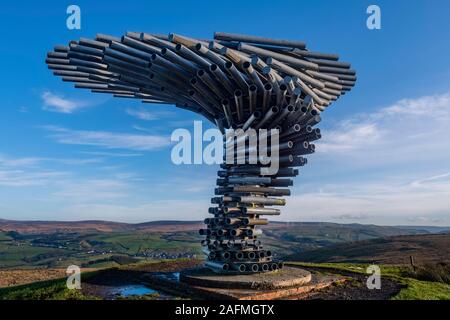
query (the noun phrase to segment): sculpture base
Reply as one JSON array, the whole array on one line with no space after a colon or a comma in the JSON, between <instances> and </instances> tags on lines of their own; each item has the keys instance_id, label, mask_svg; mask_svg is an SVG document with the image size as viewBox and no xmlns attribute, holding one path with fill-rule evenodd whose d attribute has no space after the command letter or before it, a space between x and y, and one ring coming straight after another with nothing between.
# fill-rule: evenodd
<instances>
[{"instance_id":1,"label":"sculpture base","mask_svg":"<svg viewBox=\"0 0 450 320\"><path fill-rule=\"evenodd\" d=\"M311 281L311 272L297 268L287 268L271 272L248 274L224 275L220 275L206 268L200 268L184 270L180 275L180 281L192 285L216 288L235 289L261 289L265 290L285 288L289 287L305 285Z\"/></svg>"},{"instance_id":2,"label":"sculpture base","mask_svg":"<svg viewBox=\"0 0 450 320\"><path fill-rule=\"evenodd\" d=\"M312 274L304 269L287 267L278 271L265 273L246 275L219 275L206 268L200 268L183 270L180 274L179 280L162 273L148 274L143 277L143 282L155 289L178 296L187 297L193 299L215 299L222 300L226 299L237 300L267 300L293 298L304 296L310 292L320 290L335 284L345 281L343 277L310 275Z\"/></svg>"}]
</instances>

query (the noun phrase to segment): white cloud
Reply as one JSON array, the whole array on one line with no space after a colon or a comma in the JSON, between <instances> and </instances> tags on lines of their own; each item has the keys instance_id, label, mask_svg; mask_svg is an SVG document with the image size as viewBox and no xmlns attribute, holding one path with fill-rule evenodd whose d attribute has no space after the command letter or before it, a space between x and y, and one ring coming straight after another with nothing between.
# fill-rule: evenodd
<instances>
[{"instance_id":1,"label":"white cloud","mask_svg":"<svg viewBox=\"0 0 450 320\"><path fill-rule=\"evenodd\" d=\"M73 201L85 203L95 200L114 199L118 199L126 196L126 190L128 187L127 183L118 179L87 179L83 180L73 180L63 181L60 185L59 190L53 193L52 195L58 198L64 199L66 201Z\"/></svg>"},{"instance_id":2,"label":"white cloud","mask_svg":"<svg viewBox=\"0 0 450 320\"><path fill-rule=\"evenodd\" d=\"M371 181L337 184L330 184L317 188L308 185L304 185L293 190L293 195L287 199L287 206L281 218L289 220L307 220L332 221L337 219L348 222L362 220L366 223L391 224L407 224L413 221L419 221L426 217L430 222L439 220L442 224L450 224L450 173L421 178L419 183L412 181L407 177L403 177L395 179L382 179Z\"/></svg>"},{"instance_id":3,"label":"white cloud","mask_svg":"<svg viewBox=\"0 0 450 320\"><path fill-rule=\"evenodd\" d=\"M143 222L159 220L182 220L201 221L205 218L208 206L208 201L200 200L180 200L175 199L171 200L152 201L151 203L133 206L125 204L116 205L110 204L78 204L62 208L61 212L62 216L58 219L64 219L64 217L69 217L65 219L83 220L96 218L96 219L117 221L122 222Z\"/></svg>"},{"instance_id":4,"label":"white cloud","mask_svg":"<svg viewBox=\"0 0 450 320\"><path fill-rule=\"evenodd\" d=\"M88 106L88 104L83 101L71 100L55 94L49 91L44 91L41 96L44 104L43 109L47 111L62 113L70 114L77 110Z\"/></svg>"},{"instance_id":5,"label":"white cloud","mask_svg":"<svg viewBox=\"0 0 450 320\"><path fill-rule=\"evenodd\" d=\"M125 157L135 157L142 156L142 154L140 153L128 153L110 152L103 152L97 151L99 152L93 151L83 151L79 153L85 154L97 156L108 157L120 157L118 158Z\"/></svg>"},{"instance_id":6,"label":"white cloud","mask_svg":"<svg viewBox=\"0 0 450 320\"><path fill-rule=\"evenodd\" d=\"M7 157L3 155L0 154L0 166L12 167L29 166L35 165L43 159L39 157L33 157L13 158Z\"/></svg>"},{"instance_id":7,"label":"white cloud","mask_svg":"<svg viewBox=\"0 0 450 320\"><path fill-rule=\"evenodd\" d=\"M295 220L317 220L355 222L390 224L409 224L424 221L434 224L450 224L450 115L450 93L402 100L372 113L362 113L340 122L328 130L323 130L323 141L317 142L317 154L310 156L310 162L305 169L305 175L312 178L302 179L302 184L293 191L293 196L287 199L287 207L280 218Z\"/></svg>"},{"instance_id":8,"label":"white cloud","mask_svg":"<svg viewBox=\"0 0 450 320\"><path fill-rule=\"evenodd\" d=\"M415 99L403 99L374 113L363 113L342 121L329 130L323 130L322 140L317 142L317 155L313 155L311 160L325 160L329 163L338 164L346 167L353 166L360 168L367 168L375 166L385 169L413 165L422 166L426 163L432 163L450 161L450 150L449 146L450 136L450 94L420 97ZM448 170L450 167L443 167L442 170Z\"/></svg>"},{"instance_id":9,"label":"white cloud","mask_svg":"<svg viewBox=\"0 0 450 320\"><path fill-rule=\"evenodd\" d=\"M443 94L441 95L427 96L421 97L417 99L404 99L397 102L391 106L385 108L381 110L380 115L392 116L401 115L423 116L426 118L432 118L444 120L448 119L450 115L450 94Z\"/></svg>"},{"instance_id":10,"label":"white cloud","mask_svg":"<svg viewBox=\"0 0 450 320\"><path fill-rule=\"evenodd\" d=\"M99 163L103 161L99 158L89 158L85 159L77 158L60 158L38 157L32 157L14 158L5 156L0 154L0 167L34 167L41 163L46 162L50 162L63 164L68 165L77 165Z\"/></svg>"},{"instance_id":11,"label":"white cloud","mask_svg":"<svg viewBox=\"0 0 450 320\"><path fill-rule=\"evenodd\" d=\"M136 118L147 121L152 120L158 119L158 116L154 113L144 109L145 108L127 108L126 111L127 114Z\"/></svg>"},{"instance_id":12,"label":"white cloud","mask_svg":"<svg viewBox=\"0 0 450 320\"><path fill-rule=\"evenodd\" d=\"M84 145L97 146L109 149L124 149L142 151L154 150L171 144L169 137L157 135L140 135L124 133L118 133L102 131L73 130L61 127L53 126L44 126L44 128L53 133L49 136L58 142L64 144Z\"/></svg>"},{"instance_id":13,"label":"white cloud","mask_svg":"<svg viewBox=\"0 0 450 320\"><path fill-rule=\"evenodd\" d=\"M60 179L65 177L69 174L67 172L63 172L46 170L29 171L19 170L6 170L0 168L0 186L13 187L19 187L42 186L48 185L48 184L56 179Z\"/></svg>"}]
</instances>

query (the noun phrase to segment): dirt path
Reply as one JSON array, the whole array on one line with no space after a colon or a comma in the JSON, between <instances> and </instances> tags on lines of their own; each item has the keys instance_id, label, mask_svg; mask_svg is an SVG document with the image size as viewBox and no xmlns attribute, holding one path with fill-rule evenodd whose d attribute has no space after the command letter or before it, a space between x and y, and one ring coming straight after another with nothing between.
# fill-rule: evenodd
<instances>
[{"instance_id":1,"label":"dirt path","mask_svg":"<svg viewBox=\"0 0 450 320\"><path fill-rule=\"evenodd\" d=\"M348 281L342 284L333 286L323 290L315 292L312 292L306 295L298 297L291 297L292 300L387 300L399 293L403 286L400 284L388 278L381 278L381 289L374 289L372 290L368 289L366 283L368 275L358 273L336 270L337 269L321 268L301 267L308 270L314 274L339 274L347 277Z\"/></svg>"}]
</instances>

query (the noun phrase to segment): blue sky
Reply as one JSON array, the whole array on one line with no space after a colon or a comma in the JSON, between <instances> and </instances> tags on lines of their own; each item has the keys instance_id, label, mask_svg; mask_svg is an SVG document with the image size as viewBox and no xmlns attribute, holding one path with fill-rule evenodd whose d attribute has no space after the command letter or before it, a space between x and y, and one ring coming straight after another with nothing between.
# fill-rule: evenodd
<instances>
[{"instance_id":1,"label":"blue sky","mask_svg":"<svg viewBox=\"0 0 450 320\"><path fill-rule=\"evenodd\" d=\"M196 165L175 167L170 160L170 133L177 128L192 128L195 115L172 106L144 105L137 101L116 99L79 90L53 76L44 63L46 53L56 45L81 37L93 37L97 32L120 36L127 31L165 33L174 32L200 38L211 38L214 31L245 33L272 37L305 40L311 50L339 53L342 60L351 62L358 73L357 86L325 112L321 125L323 138L296 180L292 195L280 219L292 221L319 221L422 225L450 225L450 25L448 1L283 1L283 5L268 1L130 1L97 1L18 1L2 3L0 11L0 71L1 102L0 115L0 218L54 220L100 219L133 222L167 219L191 220L205 218L214 186L217 166ZM67 30L66 25L66 7L75 3L81 7L82 30ZM371 4L380 5L382 14L382 30L366 29L366 8Z\"/></svg>"}]
</instances>

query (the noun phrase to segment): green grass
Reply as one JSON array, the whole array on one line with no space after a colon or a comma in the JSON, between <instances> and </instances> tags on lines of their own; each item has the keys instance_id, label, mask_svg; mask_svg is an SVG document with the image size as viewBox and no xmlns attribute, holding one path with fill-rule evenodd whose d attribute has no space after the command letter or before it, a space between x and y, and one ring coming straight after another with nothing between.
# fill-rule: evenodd
<instances>
[{"instance_id":1,"label":"green grass","mask_svg":"<svg viewBox=\"0 0 450 320\"><path fill-rule=\"evenodd\" d=\"M89 300L98 299L97 297L84 295L78 290L71 290L66 287L66 278L61 279L51 280L32 283L30 284L0 289L0 300ZM95 275L95 272L91 272L87 273L83 273L82 277L90 277Z\"/></svg>"},{"instance_id":2,"label":"green grass","mask_svg":"<svg viewBox=\"0 0 450 320\"><path fill-rule=\"evenodd\" d=\"M405 286L396 296L392 297L393 300L450 300L450 285L445 283L419 280L412 277L409 266L387 265L380 265L381 273L381 277L385 276ZM336 270L347 271L365 274L368 264L333 263L315 263L291 262L290 263L301 266L307 267L330 268Z\"/></svg>"}]
</instances>

